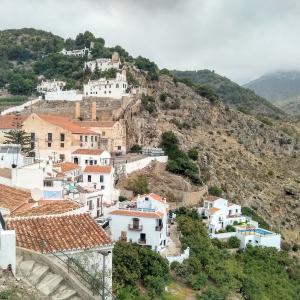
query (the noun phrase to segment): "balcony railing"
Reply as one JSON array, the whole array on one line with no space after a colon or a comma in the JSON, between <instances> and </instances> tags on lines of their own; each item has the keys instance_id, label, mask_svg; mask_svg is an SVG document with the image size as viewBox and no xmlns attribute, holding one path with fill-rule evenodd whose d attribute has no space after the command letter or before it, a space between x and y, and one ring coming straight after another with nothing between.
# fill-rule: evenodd
<instances>
[{"instance_id":1,"label":"balcony railing","mask_svg":"<svg viewBox=\"0 0 300 300\"><path fill-rule=\"evenodd\" d=\"M159 225L155 227L156 232L157 231L161 231L163 227L163 225Z\"/></svg>"},{"instance_id":2,"label":"balcony railing","mask_svg":"<svg viewBox=\"0 0 300 300\"><path fill-rule=\"evenodd\" d=\"M128 227L129 230L136 231L142 231L143 230L143 226L141 225L137 225L129 224Z\"/></svg>"},{"instance_id":3,"label":"balcony railing","mask_svg":"<svg viewBox=\"0 0 300 300\"><path fill-rule=\"evenodd\" d=\"M138 241L138 245L139 244L145 245L146 243L146 239L139 239Z\"/></svg>"}]
</instances>

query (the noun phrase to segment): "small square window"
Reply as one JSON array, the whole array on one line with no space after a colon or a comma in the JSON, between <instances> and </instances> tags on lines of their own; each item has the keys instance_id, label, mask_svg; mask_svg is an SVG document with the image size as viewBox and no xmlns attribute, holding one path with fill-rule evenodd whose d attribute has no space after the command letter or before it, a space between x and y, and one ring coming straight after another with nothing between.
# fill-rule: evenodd
<instances>
[{"instance_id":1,"label":"small square window","mask_svg":"<svg viewBox=\"0 0 300 300\"><path fill-rule=\"evenodd\" d=\"M53 145L51 143L48 143L48 148L49 148Z\"/></svg>"},{"instance_id":2,"label":"small square window","mask_svg":"<svg viewBox=\"0 0 300 300\"><path fill-rule=\"evenodd\" d=\"M64 148L64 143L61 143L60 146L62 148Z\"/></svg>"}]
</instances>

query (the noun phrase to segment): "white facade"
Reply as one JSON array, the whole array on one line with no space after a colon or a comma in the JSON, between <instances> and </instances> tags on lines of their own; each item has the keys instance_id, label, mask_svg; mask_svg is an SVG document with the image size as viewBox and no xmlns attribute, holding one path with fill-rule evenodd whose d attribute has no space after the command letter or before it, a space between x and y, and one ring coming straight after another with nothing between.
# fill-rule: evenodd
<instances>
[{"instance_id":1,"label":"white facade","mask_svg":"<svg viewBox=\"0 0 300 300\"><path fill-rule=\"evenodd\" d=\"M53 81L49 80L45 81L42 81L37 87L37 92L45 94L45 93L50 92L55 92L62 91L62 90L66 84L64 81L57 81L54 79Z\"/></svg>"},{"instance_id":2,"label":"white facade","mask_svg":"<svg viewBox=\"0 0 300 300\"><path fill-rule=\"evenodd\" d=\"M90 56L91 52L89 48L85 47L85 48L77 50L66 50L65 48L60 51L59 53L63 55L69 56L84 57L86 55Z\"/></svg>"},{"instance_id":3,"label":"white facade","mask_svg":"<svg viewBox=\"0 0 300 300\"><path fill-rule=\"evenodd\" d=\"M123 70L122 74L118 73L117 74L115 79L111 79L101 78L99 80L91 81L84 85L84 96L87 97L106 97L111 98L118 99L122 98L122 96L126 95L126 92L128 85L126 77L126 72L124 71Z\"/></svg>"},{"instance_id":4,"label":"white facade","mask_svg":"<svg viewBox=\"0 0 300 300\"><path fill-rule=\"evenodd\" d=\"M264 229L258 228L250 230L240 230L236 233L236 237L241 241L240 248L244 249L248 245L257 246L270 247L274 247L279 250L281 249L281 235L275 233Z\"/></svg>"},{"instance_id":5,"label":"white facade","mask_svg":"<svg viewBox=\"0 0 300 300\"><path fill-rule=\"evenodd\" d=\"M7 269L8 265L11 265L13 273L16 274L16 235L15 230L3 230L0 223L0 268L3 269Z\"/></svg>"},{"instance_id":6,"label":"white facade","mask_svg":"<svg viewBox=\"0 0 300 300\"><path fill-rule=\"evenodd\" d=\"M251 218L241 215L241 206L236 204L231 203L227 200L222 198L217 198L213 200L204 200L204 206L199 208L198 211L199 214L208 218L208 226L210 234L214 234L221 230L226 229L226 225L236 225L242 223L247 223L251 221Z\"/></svg>"},{"instance_id":7,"label":"white facade","mask_svg":"<svg viewBox=\"0 0 300 300\"><path fill-rule=\"evenodd\" d=\"M8 144L0 144L0 168L12 168L12 167L28 165L28 164L33 163L34 159L34 158L30 157L26 157L25 155L21 153L21 149L20 145Z\"/></svg>"},{"instance_id":8,"label":"white facade","mask_svg":"<svg viewBox=\"0 0 300 300\"><path fill-rule=\"evenodd\" d=\"M46 92L45 95L45 100L50 101L81 101L83 97L83 95L82 94L78 94L76 90L70 90L64 91L60 90L58 91L54 91Z\"/></svg>"},{"instance_id":9,"label":"white facade","mask_svg":"<svg viewBox=\"0 0 300 300\"><path fill-rule=\"evenodd\" d=\"M111 212L110 214L111 218L111 227L112 239L115 241L121 240L151 247L152 251L161 252L167 247L167 238L168 232L167 217L168 207L166 200L155 194L150 194L148 195L138 196L136 200L126 204L120 202L120 208Z\"/></svg>"},{"instance_id":10,"label":"white facade","mask_svg":"<svg viewBox=\"0 0 300 300\"><path fill-rule=\"evenodd\" d=\"M118 61L112 61L112 59L106 58L100 58L95 60L86 62L85 64L85 68L88 68L93 72L98 68L99 71L104 71L108 70L112 68L115 69L119 69L120 67L120 60Z\"/></svg>"},{"instance_id":11,"label":"white facade","mask_svg":"<svg viewBox=\"0 0 300 300\"><path fill-rule=\"evenodd\" d=\"M99 149L99 154L89 154L90 150L91 149L87 149L86 153L84 153L84 149L80 149L77 154L77 151L74 151L71 156L71 161L74 163L78 164L79 166L84 167L88 165L108 165L110 162L111 158L111 154L107 151L105 150L101 152Z\"/></svg>"},{"instance_id":12,"label":"white facade","mask_svg":"<svg viewBox=\"0 0 300 300\"><path fill-rule=\"evenodd\" d=\"M96 189L96 190L100 191L103 195L103 203L106 203L110 205L115 201L117 196L114 187L114 168L109 166L88 166L84 169L83 174L83 186ZM105 170L101 169L105 168ZM109 171L106 170L109 169Z\"/></svg>"}]
</instances>

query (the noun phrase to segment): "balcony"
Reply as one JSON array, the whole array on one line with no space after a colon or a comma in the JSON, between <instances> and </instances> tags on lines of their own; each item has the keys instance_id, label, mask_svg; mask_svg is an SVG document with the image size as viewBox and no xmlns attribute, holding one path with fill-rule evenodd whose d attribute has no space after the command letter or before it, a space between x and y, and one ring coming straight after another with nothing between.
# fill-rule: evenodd
<instances>
[{"instance_id":1,"label":"balcony","mask_svg":"<svg viewBox=\"0 0 300 300\"><path fill-rule=\"evenodd\" d=\"M143 226L142 225L138 225L137 227L137 225L129 224L128 227L129 230L136 231L142 231L143 230Z\"/></svg>"},{"instance_id":2,"label":"balcony","mask_svg":"<svg viewBox=\"0 0 300 300\"><path fill-rule=\"evenodd\" d=\"M161 231L163 227L163 225L159 225L155 227L156 232L157 231Z\"/></svg>"},{"instance_id":3,"label":"balcony","mask_svg":"<svg viewBox=\"0 0 300 300\"><path fill-rule=\"evenodd\" d=\"M146 243L146 239L139 239L138 242L138 244L145 245Z\"/></svg>"}]
</instances>

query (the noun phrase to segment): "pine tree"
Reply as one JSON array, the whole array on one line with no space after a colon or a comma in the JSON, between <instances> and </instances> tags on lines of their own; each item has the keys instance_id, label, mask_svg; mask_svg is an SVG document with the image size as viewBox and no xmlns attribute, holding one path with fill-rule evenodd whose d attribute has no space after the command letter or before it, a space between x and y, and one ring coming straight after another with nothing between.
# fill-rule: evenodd
<instances>
[{"instance_id":1,"label":"pine tree","mask_svg":"<svg viewBox=\"0 0 300 300\"><path fill-rule=\"evenodd\" d=\"M12 125L13 125L13 129L6 133L5 138L4 144L16 144L21 146L21 151L26 154L28 155L32 155L33 153L32 143L30 134L29 134L24 130L21 128L23 127L22 120L19 113L16 113Z\"/></svg>"}]
</instances>

